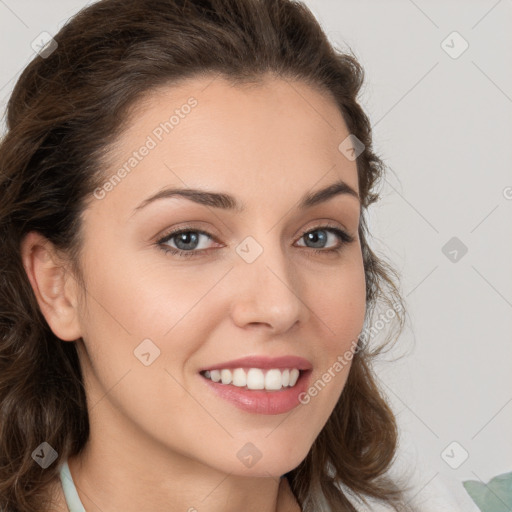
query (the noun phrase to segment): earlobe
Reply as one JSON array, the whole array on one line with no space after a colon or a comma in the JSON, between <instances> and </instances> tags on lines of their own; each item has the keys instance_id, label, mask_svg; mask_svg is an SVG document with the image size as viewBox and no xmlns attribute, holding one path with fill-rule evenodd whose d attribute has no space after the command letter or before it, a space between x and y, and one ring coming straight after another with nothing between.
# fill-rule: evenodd
<instances>
[{"instance_id":1,"label":"earlobe","mask_svg":"<svg viewBox=\"0 0 512 512\"><path fill-rule=\"evenodd\" d=\"M53 244L40 234L36 232L30 232L23 239L21 245L21 254L22 262L42 313L54 334L61 339L67 341L73 341L81 337L77 305L77 282L66 268L63 261L58 255Z\"/></svg>"}]
</instances>

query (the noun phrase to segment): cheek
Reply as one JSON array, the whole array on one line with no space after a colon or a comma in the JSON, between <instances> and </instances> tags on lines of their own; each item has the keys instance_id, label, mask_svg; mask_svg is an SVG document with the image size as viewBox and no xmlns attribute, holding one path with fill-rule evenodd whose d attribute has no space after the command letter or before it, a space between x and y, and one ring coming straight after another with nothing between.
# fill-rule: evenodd
<instances>
[{"instance_id":1,"label":"cheek","mask_svg":"<svg viewBox=\"0 0 512 512\"><path fill-rule=\"evenodd\" d=\"M94 410L97 415L108 414L108 403L112 403L136 424L158 436L166 435L186 438L186 429L200 429L198 406L179 383L187 383L185 365L190 356L207 336L204 325L205 312L194 306L214 283L214 279L187 284L187 279L178 272L172 274L162 268L149 268L136 258L123 257L113 251L104 257L90 253L87 280L86 306L83 310L82 321L86 351L81 357L86 366L85 375L90 403L102 405ZM175 417L190 418L189 422L174 422ZM147 424L146 418L151 418L152 424ZM202 313L202 324L198 311Z\"/></svg>"},{"instance_id":2,"label":"cheek","mask_svg":"<svg viewBox=\"0 0 512 512\"><path fill-rule=\"evenodd\" d=\"M331 268L329 273L308 277L307 285L308 295L305 301L313 312L310 318L311 325L308 330L315 341L315 354L318 364L312 378L310 386L302 403L318 411L319 425L321 427L332 411L345 385L352 364L353 354L359 337L363 328L366 309L366 283L361 253L354 249L338 266Z\"/></svg>"},{"instance_id":3,"label":"cheek","mask_svg":"<svg viewBox=\"0 0 512 512\"><path fill-rule=\"evenodd\" d=\"M309 398L315 401L318 407L329 414L334 407L345 385L352 363L353 354L363 327L366 310L366 284L363 264L361 254L354 251L351 258L346 260L336 271L331 273L328 279L323 279L323 288L310 288L316 292L310 298L315 313L319 319L317 326L322 331L322 336L316 338L319 345L317 353L320 362L314 376Z\"/></svg>"},{"instance_id":4,"label":"cheek","mask_svg":"<svg viewBox=\"0 0 512 512\"><path fill-rule=\"evenodd\" d=\"M310 300L314 311L323 322L328 339L334 340L337 348L342 348L358 337L362 329L366 310L366 285L363 262L359 252L354 251L354 254L337 268L332 270L328 275L324 275L320 278L316 277L317 286L309 285L310 293Z\"/></svg>"},{"instance_id":5,"label":"cheek","mask_svg":"<svg viewBox=\"0 0 512 512\"><path fill-rule=\"evenodd\" d=\"M185 373L187 361L210 336L222 310L219 299L219 291L216 287L226 270L218 268L205 272L200 272L184 265L172 267L164 256L157 262L143 253L138 257L128 257L127 251L116 250L114 243L105 256L92 251L89 256L87 277L87 306L82 322L89 352L95 366L117 368L116 375L121 375L124 369L133 368L138 369L141 364L136 354L150 352L151 367L172 371L181 382L180 374Z\"/></svg>"},{"instance_id":6,"label":"cheek","mask_svg":"<svg viewBox=\"0 0 512 512\"><path fill-rule=\"evenodd\" d=\"M177 268L171 271L168 265L153 265L154 261L149 258L128 256L120 251L117 255L114 251L103 257L98 254L91 254L89 259L88 282L87 286L89 309L95 316L95 321L124 327L124 332L136 338L153 336L159 339L174 328L172 327L181 321L213 284L215 276L204 276L200 279L185 269Z\"/></svg>"}]
</instances>

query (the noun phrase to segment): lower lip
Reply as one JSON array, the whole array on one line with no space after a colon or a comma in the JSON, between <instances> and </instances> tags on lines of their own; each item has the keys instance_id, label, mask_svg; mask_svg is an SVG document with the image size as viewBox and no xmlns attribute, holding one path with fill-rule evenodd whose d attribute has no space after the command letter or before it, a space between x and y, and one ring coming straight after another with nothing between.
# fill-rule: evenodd
<instances>
[{"instance_id":1,"label":"lower lip","mask_svg":"<svg viewBox=\"0 0 512 512\"><path fill-rule=\"evenodd\" d=\"M307 390L310 377L311 369L301 373L294 387L283 388L277 391L257 390L251 390L244 388L215 382L201 375L200 376L207 385L220 397L230 402L237 407L245 411L257 414L274 415L285 413L295 408L300 404L299 395Z\"/></svg>"}]
</instances>

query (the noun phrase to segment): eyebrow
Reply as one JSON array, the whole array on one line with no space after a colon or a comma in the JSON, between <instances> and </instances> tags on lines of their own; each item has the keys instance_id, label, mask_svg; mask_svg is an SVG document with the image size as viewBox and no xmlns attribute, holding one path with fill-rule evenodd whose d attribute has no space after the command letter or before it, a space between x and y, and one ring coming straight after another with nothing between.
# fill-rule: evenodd
<instances>
[{"instance_id":1,"label":"eyebrow","mask_svg":"<svg viewBox=\"0 0 512 512\"><path fill-rule=\"evenodd\" d=\"M202 205L233 211L239 213L245 211L245 205L230 194L219 192L214 192L188 188L166 188L144 200L140 205L135 208L133 213L135 213L151 203L158 200L175 197L182 197ZM353 196L360 202L359 194L343 180L339 180L318 191L306 193L300 200L298 206L298 210L304 210L331 199L336 196L343 195Z\"/></svg>"}]
</instances>

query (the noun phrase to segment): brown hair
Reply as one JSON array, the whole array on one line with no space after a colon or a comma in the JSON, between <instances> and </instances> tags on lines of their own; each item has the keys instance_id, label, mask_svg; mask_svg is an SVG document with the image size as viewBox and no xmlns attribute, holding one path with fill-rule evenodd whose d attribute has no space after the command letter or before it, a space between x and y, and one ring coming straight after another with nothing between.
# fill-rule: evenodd
<instances>
[{"instance_id":1,"label":"brown hair","mask_svg":"<svg viewBox=\"0 0 512 512\"><path fill-rule=\"evenodd\" d=\"M20 258L20 242L29 231L36 231L69 254L77 272L81 243L80 216L96 187L100 186L107 150L129 121L131 109L153 89L189 78L219 74L236 84L256 81L269 72L284 79L300 80L330 94L343 116L349 131L366 146L356 161L363 212L380 197L374 190L384 171L384 165L372 150L370 122L356 99L363 82L363 70L352 53L336 51L307 7L293 0L101 0L78 13L54 36L58 46L50 55L36 56L20 76L8 103L7 132L0 143L0 237L3 248L0 258L0 507L3 512L39 512L49 505L48 487L58 479L58 464L83 449L89 433L86 399L75 343L64 343L53 334L40 311ZM360 337L346 385L334 410L303 462L285 476L304 511L333 509L355 511L347 495L383 500L398 510L407 510L401 490L387 475L398 442L394 416L374 380L371 361L382 347L374 350ZM396 310L396 322L403 326L402 301L396 283L398 276L392 267L374 254L366 241L367 226L362 214L359 230L367 285L367 326L381 301ZM31 452L45 440L59 453L56 462L45 470L33 461Z\"/></svg>"}]
</instances>

